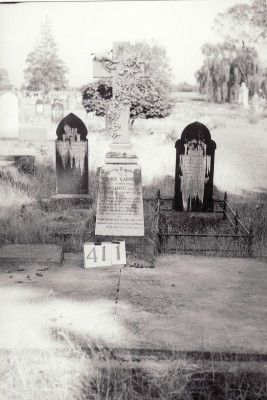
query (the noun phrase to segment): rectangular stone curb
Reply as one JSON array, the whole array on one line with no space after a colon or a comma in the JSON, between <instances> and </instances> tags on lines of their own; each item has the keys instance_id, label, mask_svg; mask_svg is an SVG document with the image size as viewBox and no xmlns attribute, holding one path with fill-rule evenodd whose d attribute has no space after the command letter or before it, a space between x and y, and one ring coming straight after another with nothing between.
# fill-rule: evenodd
<instances>
[{"instance_id":1,"label":"rectangular stone curb","mask_svg":"<svg viewBox=\"0 0 267 400\"><path fill-rule=\"evenodd\" d=\"M25 245L18 244L14 245L5 245L0 248L0 271L9 268L17 268L21 266L33 267L36 266L45 266L50 268L56 267L60 267L63 261L64 255L63 246L56 245L38 244L31 244Z\"/></svg>"}]
</instances>

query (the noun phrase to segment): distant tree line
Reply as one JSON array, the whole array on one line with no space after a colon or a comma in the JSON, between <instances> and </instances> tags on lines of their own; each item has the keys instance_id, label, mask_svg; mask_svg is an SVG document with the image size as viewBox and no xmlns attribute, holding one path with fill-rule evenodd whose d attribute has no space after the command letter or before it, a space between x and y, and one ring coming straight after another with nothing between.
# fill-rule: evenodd
<instances>
[{"instance_id":1,"label":"distant tree line","mask_svg":"<svg viewBox=\"0 0 267 400\"><path fill-rule=\"evenodd\" d=\"M249 89L249 95L251 96L260 90L266 97L267 91L267 69L260 58L258 50L265 48L267 53L267 26L266 22L267 12L267 4L266 0L253 0L251 6L247 4L238 4L230 8L224 13L218 15L214 22L214 30L223 37L224 42L215 45L207 43L202 47L202 53L205 57L203 65L196 73L196 78L199 85L199 89L202 94L205 93L208 101L232 101L237 100L239 86L243 81Z\"/></svg>"},{"instance_id":2,"label":"distant tree line","mask_svg":"<svg viewBox=\"0 0 267 400\"><path fill-rule=\"evenodd\" d=\"M177 84L173 84L172 87L172 91L175 92L197 92L198 90L198 86L194 85L191 85L185 82L184 82Z\"/></svg>"}]
</instances>

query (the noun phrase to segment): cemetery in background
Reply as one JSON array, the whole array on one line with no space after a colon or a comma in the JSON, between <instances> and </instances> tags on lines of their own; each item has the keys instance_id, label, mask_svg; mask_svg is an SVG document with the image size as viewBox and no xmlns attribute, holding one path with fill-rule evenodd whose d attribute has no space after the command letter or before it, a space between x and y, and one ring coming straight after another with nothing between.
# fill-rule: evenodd
<instances>
[{"instance_id":1,"label":"cemetery in background","mask_svg":"<svg viewBox=\"0 0 267 400\"><path fill-rule=\"evenodd\" d=\"M169 95L173 102L172 114L166 118L145 120L137 119L131 129L131 141L135 150L139 157L139 163L142 167L143 197L156 197L159 188L162 196L174 196L175 158L175 142L179 139L184 128L196 120L207 126L217 145L214 174L214 197L222 199L226 190L229 201L239 211L240 217L249 229L251 221L254 220L255 250L257 254L264 255L266 246L266 234L264 226L266 219L266 168L265 164L266 146L266 105L262 102L250 99L248 104L209 103L199 94L191 92L177 92ZM105 128L105 117L98 117L91 113L87 114L81 103L81 97L74 93L54 93L49 101L40 102L39 96L19 98L17 107L13 98L9 111L12 131L7 135L2 129L0 137L0 155L26 155L35 157L35 176L29 175L5 166L12 161L1 161L1 214L2 226L1 243L57 243L63 240L66 250L82 249L82 242L87 238L79 235L83 231L79 221L84 218L84 214L77 216L77 210L60 210L47 213L47 202L51 195L56 193L55 162L55 149L56 129L62 117L72 112L83 121L88 131L88 139L89 193L92 199L92 208L86 212L87 225L93 229L93 221L96 210L97 182L97 169L104 164L105 155L109 148L110 138ZM77 234L63 237L57 230L64 219ZM153 210L144 202L145 222L153 230L154 222L150 220ZM8 116L4 110L5 122Z\"/></svg>"}]
</instances>

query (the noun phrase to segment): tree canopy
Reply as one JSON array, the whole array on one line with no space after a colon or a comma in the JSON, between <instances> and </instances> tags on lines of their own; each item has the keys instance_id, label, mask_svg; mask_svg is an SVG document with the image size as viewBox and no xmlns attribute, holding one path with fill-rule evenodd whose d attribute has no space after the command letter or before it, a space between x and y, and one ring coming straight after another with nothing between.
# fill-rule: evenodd
<instances>
[{"instance_id":1,"label":"tree canopy","mask_svg":"<svg viewBox=\"0 0 267 400\"><path fill-rule=\"evenodd\" d=\"M44 24L41 25L40 34L40 38L34 46L34 50L27 56L26 63L28 64L28 68L24 70L25 82L24 87L28 90L41 90L45 93L47 93L51 90L56 90L65 89L67 86L67 82L65 76L67 69L62 60L60 60L57 54L57 47L52 34L50 22L47 16L46 16Z\"/></svg>"},{"instance_id":2,"label":"tree canopy","mask_svg":"<svg viewBox=\"0 0 267 400\"><path fill-rule=\"evenodd\" d=\"M266 69L260 59L258 54L259 46L264 46L264 40L267 35L266 18L266 0L253 0L252 5L244 4L237 4L218 15L214 22L214 30L223 37L225 43L220 43L215 45L207 43L202 47L202 53L205 57L203 65L196 73L196 77L200 86L200 90L205 93L209 101L230 101L235 98L240 84L244 81L249 89L250 96L260 89L265 93L267 82Z\"/></svg>"},{"instance_id":3,"label":"tree canopy","mask_svg":"<svg viewBox=\"0 0 267 400\"><path fill-rule=\"evenodd\" d=\"M139 79L131 93L131 101L130 114L131 124L137 117L146 119L153 118L163 118L169 115L171 111L172 104L168 97L170 86L171 72L165 49L153 42L151 46L145 42L140 42L131 46L131 51L140 55L142 59L149 62L150 79ZM81 88L83 96L83 104L87 112L95 111L97 116L105 116L105 105L109 103L112 97L112 81L109 79L98 79Z\"/></svg>"},{"instance_id":4,"label":"tree canopy","mask_svg":"<svg viewBox=\"0 0 267 400\"><path fill-rule=\"evenodd\" d=\"M164 85L166 90L170 90L171 81L173 77L172 72L170 65L169 59L166 54L166 49L162 46L158 44L155 40L152 40L150 44L143 40L142 42L138 42L130 46L133 53L139 54L142 59L146 60L149 64L149 69L150 75L155 81L160 82Z\"/></svg>"}]
</instances>

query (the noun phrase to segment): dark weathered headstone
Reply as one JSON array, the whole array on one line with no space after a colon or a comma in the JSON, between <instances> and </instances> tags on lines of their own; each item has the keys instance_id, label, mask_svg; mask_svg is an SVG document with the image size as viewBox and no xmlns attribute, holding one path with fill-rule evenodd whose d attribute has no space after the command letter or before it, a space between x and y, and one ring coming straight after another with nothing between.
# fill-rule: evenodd
<instances>
[{"instance_id":1,"label":"dark weathered headstone","mask_svg":"<svg viewBox=\"0 0 267 400\"><path fill-rule=\"evenodd\" d=\"M44 112L44 104L42 100L41 99L37 99L35 107L35 111L37 115L42 115Z\"/></svg>"},{"instance_id":2,"label":"dark weathered headstone","mask_svg":"<svg viewBox=\"0 0 267 400\"><path fill-rule=\"evenodd\" d=\"M88 140L86 139L87 133L87 129L82 120L72 113L63 118L57 128L56 135L57 133L56 148L56 180L57 194L88 194Z\"/></svg>"},{"instance_id":3,"label":"dark weathered headstone","mask_svg":"<svg viewBox=\"0 0 267 400\"><path fill-rule=\"evenodd\" d=\"M181 138L175 142L176 152L175 190L173 205L175 211L190 211L194 212L207 211L213 211L213 186L214 164L214 160L216 144L211 138L210 132L206 126L198 122L194 122L186 127L182 133Z\"/></svg>"},{"instance_id":4,"label":"dark weathered headstone","mask_svg":"<svg viewBox=\"0 0 267 400\"><path fill-rule=\"evenodd\" d=\"M64 112L64 108L62 102L61 104L60 100L56 100L51 106L51 118L52 122L58 122L62 120Z\"/></svg>"}]
</instances>

